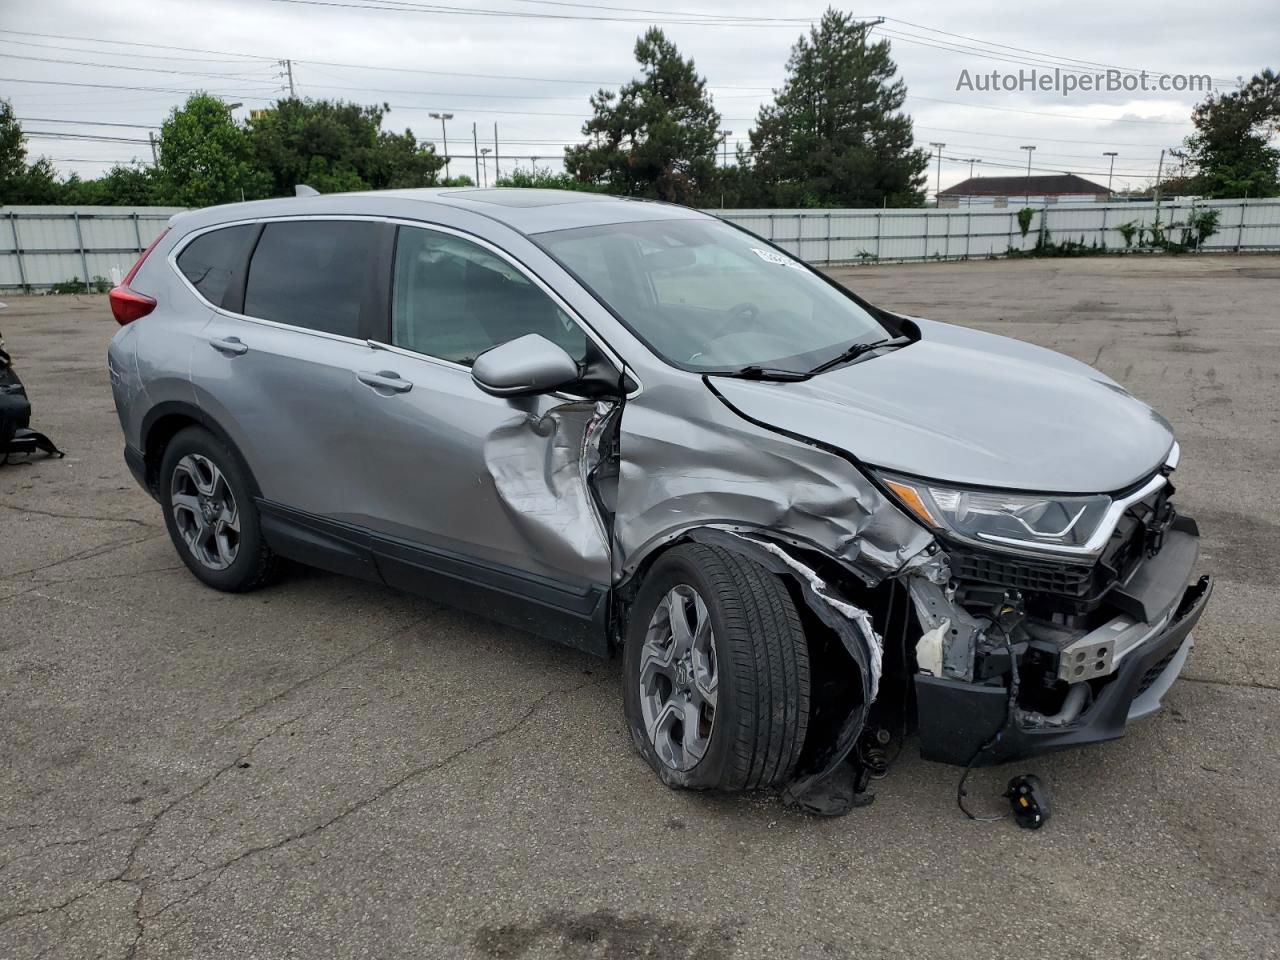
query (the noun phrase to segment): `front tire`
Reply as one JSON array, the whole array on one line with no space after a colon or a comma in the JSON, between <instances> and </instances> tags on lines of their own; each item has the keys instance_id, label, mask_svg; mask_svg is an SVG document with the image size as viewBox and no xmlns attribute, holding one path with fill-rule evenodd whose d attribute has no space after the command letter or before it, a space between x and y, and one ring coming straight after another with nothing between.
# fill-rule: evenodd
<instances>
[{"instance_id":1,"label":"front tire","mask_svg":"<svg viewBox=\"0 0 1280 960\"><path fill-rule=\"evenodd\" d=\"M809 716L810 680L808 650L800 618L783 581L753 561L718 547L686 543L660 556L646 577L631 610L624 650L625 710L636 748L665 783L672 787L740 791L779 785L790 779L804 744Z\"/></svg>"},{"instance_id":2,"label":"front tire","mask_svg":"<svg viewBox=\"0 0 1280 960\"><path fill-rule=\"evenodd\" d=\"M159 472L160 500L165 516L166 527L179 554L193 574L208 586L227 592L245 592L266 584L276 572L277 560L263 538L247 472L236 455L209 431L195 425L179 431L164 449Z\"/></svg>"}]
</instances>

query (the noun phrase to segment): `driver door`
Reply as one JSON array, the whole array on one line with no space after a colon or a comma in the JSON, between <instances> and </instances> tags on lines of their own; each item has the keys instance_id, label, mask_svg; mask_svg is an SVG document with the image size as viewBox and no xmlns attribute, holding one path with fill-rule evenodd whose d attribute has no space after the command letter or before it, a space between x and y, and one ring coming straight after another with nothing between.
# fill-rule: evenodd
<instances>
[{"instance_id":1,"label":"driver door","mask_svg":"<svg viewBox=\"0 0 1280 960\"><path fill-rule=\"evenodd\" d=\"M593 437L611 406L560 394L508 400L484 393L471 381L470 365L483 350L530 333L541 334L582 362L588 350L583 329L540 283L492 248L447 230L401 225L398 230L386 342L368 358L372 376L356 379L354 417L366 434L357 509L371 533L378 564L389 583L476 608L527 629L582 646L603 642L604 601L611 579L610 537L586 479Z\"/></svg>"}]
</instances>

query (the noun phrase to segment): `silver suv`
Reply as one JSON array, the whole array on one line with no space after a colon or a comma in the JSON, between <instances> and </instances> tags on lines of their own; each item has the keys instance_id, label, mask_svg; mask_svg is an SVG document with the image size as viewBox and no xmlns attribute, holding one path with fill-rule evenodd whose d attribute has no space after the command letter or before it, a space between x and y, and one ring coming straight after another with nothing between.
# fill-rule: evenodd
<instances>
[{"instance_id":1,"label":"silver suv","mask_svg":"<svg viewBox=\"0 0 1280 960\"><path fill-rule=\"evenodd\" d=\"M161 506L175 547L195 576L216 589L241 592L266 584L284 558L421 593L599 655L622 651L626 716L638 750L669 786L734 790L781 786L790 800L827 814L847 809L885 759L884 741L914 726L924 757L969 766L1122 735L1128 721L1153 711L1183 666L1212 584L1192 579L1199 534L1171 503L1178 450L1168 423L1106 376L1072 359L1025 343L876 308L758 237L694 210L648 202L552 191L449 189L300 197L180 213L110 298L120 329L107 353L129 468Z\"/></svg>"}]
</instances>

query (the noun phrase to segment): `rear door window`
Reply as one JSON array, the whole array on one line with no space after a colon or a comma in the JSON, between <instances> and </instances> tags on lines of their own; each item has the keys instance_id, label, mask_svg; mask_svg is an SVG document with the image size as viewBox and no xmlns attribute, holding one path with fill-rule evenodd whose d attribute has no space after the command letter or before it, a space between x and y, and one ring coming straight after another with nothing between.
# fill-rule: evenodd
<instances>
[{"instance_id":1,"label":"rear door window","mask_svg":"<svg viewBox=\"0 0 1280 960\"><path fill-rule=\"evenodd\" d=\"M361 336L361 311L371 287L370 278L380 224L372 221L300 220L267 223L251 260L247 279L244 314L288 325L354 338Z\"/></svg>"},{"instance_id":2,"label":"rear door window","mask_svg":"<svg viewBox=\"0 0 1280 960\"><path fill-rule=\"evenodd\" d=\"M190 242L177 257L177 265L183 274L211 305L222 306L232 274L243 266L249 253L249 248L258 229L258 224L245 224L216 230L200 235Z\"/></svg>"}]
</instances>

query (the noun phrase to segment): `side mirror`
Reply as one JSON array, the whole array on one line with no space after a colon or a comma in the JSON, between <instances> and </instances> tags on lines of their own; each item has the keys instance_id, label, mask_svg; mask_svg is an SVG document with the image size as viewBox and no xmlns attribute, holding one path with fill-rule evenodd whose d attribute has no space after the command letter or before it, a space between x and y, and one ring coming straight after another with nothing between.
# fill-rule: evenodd
<instances>
[{"instance_id":1,"label":"side mirror","mask_svg":"<svg viewBox=\"0 0 1280 960\"><path fill-rule=\"evenodd\" d=\"M485 351L476 359L472 367L472 379L479 388L490 395L501 397L530 396L552 392L577 380L580 375L577 363L562 349L539 334L528 334Z\"/></svg>"}]
</instances>

